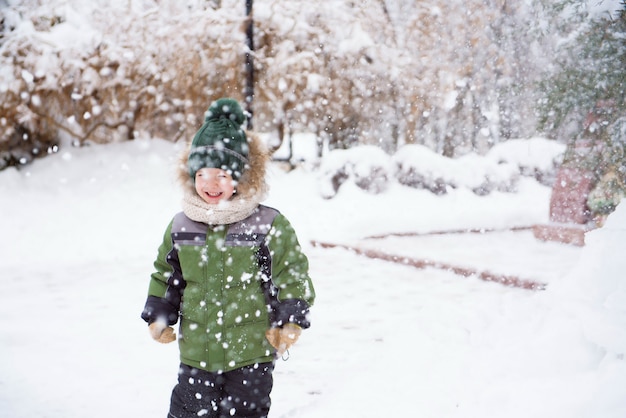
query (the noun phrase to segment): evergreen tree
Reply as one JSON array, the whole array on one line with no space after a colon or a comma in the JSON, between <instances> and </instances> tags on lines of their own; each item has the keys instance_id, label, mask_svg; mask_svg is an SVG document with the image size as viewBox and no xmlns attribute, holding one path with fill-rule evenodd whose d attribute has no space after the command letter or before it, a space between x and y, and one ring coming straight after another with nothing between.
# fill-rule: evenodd
<instances>
[{"instance_id":1,"label":"evergreen tree","mask_svg":"<svg viewBox=\"0 0 626 418\"><path fill-rule=\"evenodd\" d=\"M626 193L626 54L626 1L622 1L619 10L593 15L582 0L567 0L559 3L554 10L561 15L569 12L570 18L561 29L576 34L566 38L557 58L556 71L545 79L540 85L545 94L540 104L540 127L551 135L569 137L569 150L563 163L592 172L595 185L588 199L588 207L594 215L604 215L612 211Z\"/></svg>"},{"instance_id":2,"label":"evergreen tree","mask_svg":"<svg viewBox=\"0 0 626 418\"><path fill-rule=\"evenodd\" d=\"M577 3L578 13L571 16L561 30L578 34L566 38L567 34L563 34L565 40L552 68L557 68L556 72L548 76L541 84L541 89L546 93L540 104L540 127L550 133L560 133L573 116L581 125L591 109L610 104L613 109L613 121L609 118L606 122L613 123L625 107L624 99L626 84L626 15L626 2L622 3L618 16L605 14L595 17L589 16L589 12L583 12L581 0L565 0L558 4L562 7L552 9L563 17L563 6Z\"/></svg>"}]
</instances>

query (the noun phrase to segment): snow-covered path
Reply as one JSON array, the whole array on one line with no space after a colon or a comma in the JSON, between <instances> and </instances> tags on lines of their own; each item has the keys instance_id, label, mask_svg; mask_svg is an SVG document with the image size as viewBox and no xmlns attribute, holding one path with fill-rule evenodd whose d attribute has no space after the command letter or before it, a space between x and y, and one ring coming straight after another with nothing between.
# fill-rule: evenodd
<instances>
[{"instance_id":1,"label":"snow-covered path","mask_svg":"<svg viewBox=\"0 0 626 418\"><path fill-rule=\"evenodd\" d=\"M415 411L426 410L438 416L449 416L464 399L462 390L477 359L470 356L472 342L481 345L508 336L499 334L502 318L511 319L509 310L523 301L531 303L533 292L503 286L432 269L422 270L357 256L345 250L309 248L313 275L316 279L318 298L313 317L314 325L303 337L287 362L278 361L272 417L316 416L322 410L326 416L373 416L412 407ZM146 277L150 270L145 261L130 257L123 265L111 268L110 263L67 264L23 267L12 270L11 291L3 295L1 303L3 362L2 397L2 410L12 417L39 415L48 417L111 416L161 416L166 407L177 366L177 354L175 345L163 346L152 342L138 316L145 294L145 283L136 277ZM329 415L327 402L338 402L343 412ZM517 318L506 334L511 338L523 318ZM370 397L382 395L395 397L372 403ZM515 339L510 344L524 343Z\"/></svg>"}]
</instances>

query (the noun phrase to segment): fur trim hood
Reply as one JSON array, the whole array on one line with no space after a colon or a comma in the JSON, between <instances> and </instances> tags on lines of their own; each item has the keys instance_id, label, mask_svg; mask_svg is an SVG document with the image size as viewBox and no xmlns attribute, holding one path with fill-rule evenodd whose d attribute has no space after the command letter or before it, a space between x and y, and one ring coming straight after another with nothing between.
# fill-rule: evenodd
<instances>
[{"instance_id":1,"label":"fur trim hood","mask_svg":"<svg viewBox=\"0 0 626 418\"><path fill-rule=\"evenodd\" d=\"M268 192L269 188L266 182L266 167L269 160L269 154L265 146L256 134L246 131L249 149L249 167L244 171L235 188L236 192L231 201L236 207L244 206L249 207L255 207L265 199ZM185 196L184 202L197 195L193 179L190 176L187 164L190 152L191 144L189 144L181 154L178 162L177 175Z\"/></svg>"},{"instance_id":2,"label":"fur trim hood","mask_svg":"<svg viewBox=\"0 0 626 418\"><path fill-rule=\"evenodd\" d=\"M243 174L236 187L237 195L243 197L250 198L260 192L266 193L268 188L265 177L266 175L266 168L269 157L267 150L258 137L253 133L245 131L248 138L249 152L249 167ZM190 152L190 146L189 144L181 154L177 172L179 181L186 192L188 190L196 194L193 178L191 180L187 164Z\"/></svg>"}]
</instances>

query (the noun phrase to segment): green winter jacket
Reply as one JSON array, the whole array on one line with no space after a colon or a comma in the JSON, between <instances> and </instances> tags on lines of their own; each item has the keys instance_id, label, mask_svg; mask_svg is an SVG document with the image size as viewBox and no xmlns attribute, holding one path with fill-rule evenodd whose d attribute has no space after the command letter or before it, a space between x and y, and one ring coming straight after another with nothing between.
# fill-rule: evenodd
<instances>
[{"instance_id":1,"label":"green winter jacket","mask_svg":"<svg viewBox=\"0 0 626 418\"><path fill-rule=\"evenodd\" d=\"M154 263L156 270L151 277L148 300L142 316L149 323L161 318L172 325L180 318L179 333L180 362L193 367L213 372L231 370L255 363L273 361L275 350L265 338L265 331L271 326L279 326L287 322L297 323L304 328L308 327L308 307L313 304L315 293L308 272L308 260L301 250L294 230L287 219L276 210L260 205L256 212L237 224L212 226L191 220L181 212L170 222ZM271 282L278 293L273 311L268 314L268 301L261 285L262 279L258 250L264 243L271 256ZM268 223L259 225L260 211L273 212ZM275 320L270 325L270 315Z\"/></svg>"}]
</instances>

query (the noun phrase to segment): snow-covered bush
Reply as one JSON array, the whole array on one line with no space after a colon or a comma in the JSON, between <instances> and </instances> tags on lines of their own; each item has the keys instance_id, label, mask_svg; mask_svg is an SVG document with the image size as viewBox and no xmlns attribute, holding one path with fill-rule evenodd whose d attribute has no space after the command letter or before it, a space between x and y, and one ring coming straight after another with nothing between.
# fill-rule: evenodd
<instances>
[{"instance_id":1,"label":"snow-covered bush","mask_svg":"<svg viewBox=\"0 0 626 418\"><path fill-rule=\"evenodd\" d=\"M470 189L475 193L479 195L487 195L493 191L510 192L515 192L519 177L519 172L517 167L513 165L505 163L498 164L484 157L474 154L467 154L453 161L455 170L456 184L463 187Z\"/></svg>"},{"instance_id":2,"label":"snow-covered bush","mask_svg":"<svg viewBox=\"0 0 626 418\"><path fill-rule=\"evenodd\" d=\"M412 140L435 148L445 142L450 155L460 155L454 148L479 150L509 130L525 132L534 124L525 106L533 106L524 94L508 94L516 78L498 76L510 68L523 68L524 80L529 82L539 75L528 54L510 53L511 48L495 47L488 33L477 29L497 21L498 31L515 30L518 35L528 35L530 31L520 31L531 16L524 4L501 11L479 1L431 2L436 8L412 2L296 1L264 0L254 3L254 129L284 138L295 132L312 132L335 148L347 148L359 144L376 144L391 154L399 143ZM241 0L130 1L126 0L25 0L0 2L0 121L0 150L13 154L16 145L8 145L10 137L27 155L11 155L11 164L57 149L66 137L78 145L86 141L107 142L153 136L173 140L191 137L210 101L224 94L244 101L247 71L244 64L247 48L245 29L248 22ZM470 23L464 17L467 6L476 12ZM470 35L474 41L459 50L456 46ZM466 76L468 61L476 71L470 79ZM485 79L499 79L497 92ZM505 125L497 115L509 114ZM30 145L36 135L43 142ZM441 44L442 36L451 42Z\"/></svg>"},{"instance_id":3,"label":"snow-covered bush","mask_svg":"<svg viewBox=\"0 0 626 418\"><path fill-rule=\"evenodd\" d=\"M453 176L454 168L453 160L440 155L423 145L409 144L402 147L396 152L392 158L396 168L395 172L395 176L399 183L414 188L428 190L438 195L446 194L449 187L456 188L457 184Z\"/></svg>"},{"instance_id":4,"label":"snow-covered bush","mask_svg":"<svg viewBox=\"0 0 626 418\"><path fill-rule=\"evenodd\" d=\"M587 199L587 205L592 214L603 216L610 214L626 196L626 186L623 179L624 175L611 170L602 177L591 191Z\"/></svg>"},{"instance_id":5,"label":"snow-covered bush","mask_svg":"<svg viewBox=\"0 0 626 418\"><path fill-rule=\"evenodd\" d=\"M171 13L163 13L160 9L133 10L129 1L126 7L111 7L104 13L76 9L68 5L52 3L22 11L23 19L12 19L10 28L5 28L0 46L0 90L3 99L0 103L0 166L25 164L33 158L55 150L69 139L74 146L88 142L103 143L128 140L144 136L174 140L191 135L199 125L209 102L214 98L240 88L241 77L231 64L241 59L244 34L241 28L243 16L227 8L195 10L171 6ZM85 8L98 6L83 4Z\"/></svg>"},{"instance_id":6,"label":"snow-covered bush","mask_svg":"<svg viewBox=\"0 0 626 418\"><path fill-rule=\"evenodd\" d=\"M539 182L547 186L551 186L556 178L558 169L561 165L566 146L553 140L538 137L527 139L518 139L510 140L495 145L487 152L486 157L498 163L509 163L517 166L521 175L535 178Z\"/></svg>"},{"instance_id":7,"label":"snow-covered bush","mask_svg":"<svg viewBox=\"0 0 626 418\"><path fill-rule=\"evenodd\" d=\"M607 129L600 148L600 154L598 157L598 162L594 168L597 177L597 181L587 200L587 204L593 215L603 216L612 212L622 199L626 198L626 117L621 117L612 125Z\"/></svg>"},{"instance_id":8,"label":"snow-covered bush","mask_svg":"<svg viewBox=\"0 0 626 418\"><path fill-rule=\"evenodd\" d=\"M375 146L359 146L347 150L339 149L329 152L321 162L319 182L321 195L328 199L335 196L342 184L349 180L365 191L376 194L383 192L387 189L389 182L393 175L393 171L390 157L382 150Z\"/></svg>"},{"instance_id":9,"label":"snow-covered bush","mask_svg":"<svg viewBox=\"0 0 626 418\"><path fill-rule=\"evenodd\" d=\"M605 370L623 370L626 353L626 335L624 331L626 324L626 311L624 303L626 299L626 283L623 279L623 273L626 269L626 259L620 249L626 239L626 205L622 202L608 217L604 226L587 233L585 237L585 246L580 258L565 278L550 285L546 297L550 298L552 309L568 313L568 321L575 325L574 330L579 333L580 340L585 342L591 349L600 354Z\"/></svg>"},{"instance_id":10,"label":"snow-covered bush","mask_svg":"<svg viewBox=\"0 0 626 418\"><path fill-rule=\"evenodd\" d=\"M516 166L504 163L498 164L491 160L477 155L471 154L455 159L445 157L421 145L412 144L401 147L392 157L376 146L360 146L345 150L332 150L321 160L319 182L321 195L325 198L333 198L343 184L348 181L371 193L381 193L387 189L391 181L396 181L403 185L419 189L424 189L438 195L446 194L451 189L463 187L472 190L475 194L486 195L493 191L514 192L519 178L519 173Z\"/></svg>"},{"instance_id":11,"label":"snow-covered bush","mask_svg":"<svg viewBox=\"0 0 626 418\"><path fill-rule=\"evenodd\" d=\"M465 187L480 195L485 195L495 190L509 192L514 191L519 175L516 168L508 164L497 164L490 160L474 154L469 154L457 159L447 158L422 145L410 144L400 148L393 157L396 170L395 174L399 183L410 187L428 190L438 195L445 194L451 188Z\"/></svg>"}]
</instances>

